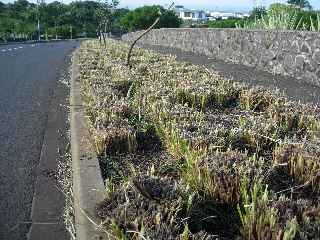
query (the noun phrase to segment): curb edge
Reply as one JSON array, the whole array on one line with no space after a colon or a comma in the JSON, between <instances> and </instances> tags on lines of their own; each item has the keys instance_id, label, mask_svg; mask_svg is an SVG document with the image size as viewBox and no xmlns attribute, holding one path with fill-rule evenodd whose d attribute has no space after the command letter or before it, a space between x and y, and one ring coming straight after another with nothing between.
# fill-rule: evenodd
<instances>
[{"instance_id":1,"label":"curb edge","mask_svg":"<svg viewBox=\"0 0 320 240\"><path fill-rule=\"evenodd\" d=\"M105 239L103 232L99 228L100 221L95 214L96 207L98 203L104 200L105 194L105 189L103 180L101 174L99 163L97 157L90 144L90 135L87 127L84 107L82 104L80 93L79 68L78 58L79 56L79 48L74 51L72 58L71 83L70 96L70 119L71 141L72 170L73 176L73 186L75 221L76 239L80 240L97 239Z\"/></svg>"}]
</instances>

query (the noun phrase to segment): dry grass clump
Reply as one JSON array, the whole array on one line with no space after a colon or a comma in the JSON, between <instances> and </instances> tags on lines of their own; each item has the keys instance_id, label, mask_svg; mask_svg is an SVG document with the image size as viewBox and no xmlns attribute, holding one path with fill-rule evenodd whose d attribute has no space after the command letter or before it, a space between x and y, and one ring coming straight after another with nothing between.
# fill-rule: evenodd
<instances>
[{"instance_id":1,"label":"dry grass clump","mask_svg":"<svg viewBox=\"0 0 320 240\"><path fill-rule=\"evenodd\" d=\"M178 215L181 208L181 200L177 191L176 187L164 180L146 177L141 177L132 179L126 183L119 189L109 191L106 199L99 207L98 214L104 221L107 231L117 239L122 239L126 238L135 239L140 239L141 235L146 239L157 236L161 236L161 239L176 239L181 231L183 225L179 227L182 222L179 223Z\"/></svg>"},{"instance_id":2,"label":"dry grass clump","mask_svg":"<svg viewBox=\"0 0 320 240\"><path fill-rule=\"evenodd\" d=\"M287 171L301 184L312 187L313 191L320 193L320 175L319 142L310 143L290 144L282 144L275 150L274 155L274 163L280 165L285 166Z\"/></svg>"},{"instance_id":3,"label":"dry grass clump","mask_svg":"<svg viewBox=\"0 0 320 240\"><path fill-rule=\"evenodd\" d=\"M271 200L270 195L266 187L264 187L261 183L257 182L255 183L250 191L247 190L247 186L246 182L243 182L242 199L243 197L243 205L238 207L239 213L243 227L242 232L242 236L246 239L258 239L277 240L294 239L298 228L297 222L294 216L290 216L284 217L280 215L277 209L270 204Z\"/></svg>"},{"instance_id":4,"label":"dry grass clump","mask_svg":"<svg viewBox=\"0 0 320 240\"><path fill-rule=\"evenodd\" d=\"M143 175L144 176L135 177L131 179L116 190L113 187L109 188L108 195L104 202L101 203L98 209L98 215L102 218L110 239L161 239L165 240L170 239L209 239L210 235L205 233L192 234L189 230L183 218L183 200L178 186L168 179L164 179Z\"/></svg>"},{"instance_id":5,"label":"dry grass clump","mask_svg":"<svg viewBox=\"0 0 320 240\"><path fill-rule=\"evenodd\" d=\"M217 82L212 82L208 87L206 82L197 82L195 83L191 82L184 83L187 85L180 84L174 89L175 95L175 102L183 104L187 104L189 107L198 109L203 111L207 109L214 108L228 108L237 106L240 90L235 88L231 82L225 81L219 82L217 79Z\"/></svg>"},{"instance_id":6,"label":"dry grass clump","mask_svg":"<svg viewBox=\"0 0 320 240\"><path fill-rule=\"evenodd\" d=\"M244 110L261 112L265 111L277 101L278 101L283 99L277 99L277 98L274 93L272 93L269 91L264 89L258 88L254 88L250 89L247 89L240 92L239 101L240 108Z\"/></svg>"},{"instance_id":7,"label":"dry grass clump","mask_svg":"<svg viewBox=\"0 0 320 240\"><path fill-rule=\"evenodd\" d=\"M137 147L136 137L136 133L134 129L124 121L119 121L110 123L102 130L94 131L93 138L95 140L95 144L96 150L99 156L112 155L121 153L134 152Z\"/></svg>"},{"instance_id":8,"label":"dry grass clump","mask_svg":"<svg viewBox=\"0 0 320 240\"><path fill-rule=\"evenodd\" d=\"M103 50L96 41L85 42L81 48L81 80L83 84L82 92L93 138L101 157L101 169L110 186L106 199L98 208L98 213L103 220L110 239L268 239L272 240L293 239L313 239L320 227L318 214L320 208L316 202L319 198L319 141L320 119L319 109L312 106L288 101L283 95L261 88L253 88L224 79L212 70L186 63L177 62L174 57L140 49L133 51L131 70L126 65L127 44L110 40Z\"/></svg>"},{"instance_id":9,"label":"dry grass clump","mask_svg":"<svg viewBox=\"0 0 320 240\"><path fill-rule=\"evenodd\" d=\"M314 107L304 104L298 104L291 102L278 102L272 105L268 110L268 117L272 120L276 122L278 127L282 132L282 138L289 137L301 139L312 139L315 137L319 138L320 128L320 115L317 113L318 109Z\"/></svg>"},{"instance_id":10,"label":"dry grass clump","mask_svg":"<svg viewBox=\"0 0 320 240\"><path fill-rule=\"evenodd\" d=\"M80 60L84 67L80 70L86 74L82 73L82 94L89 120L89 126L93 137L96 150L99 156L115 155L121 153L131 153L143 148L143 141L149 137L154 141L158 140L154 136L154 131L152 127L144 117L139 114L134 113L135 104L128 102L129 94L135 92L136 80L129 77L133 75L123 66L114 62L102 61L103 63L98 62L91 59L89 67L85 61L88 53L86 48L84 48ZM99 51L95 51L96 57L100 57ZM104 71L96 71L101 68Z\"/></svg>"},{"instance_id":11,"label":"dry grass clump","mask_svg":"<svg viewBox=\"0 0 320 240\"><path fill-rule=\"evenodd\" d=\"M189 186L192 192L195 192L203 198L213 200L218 203L224 204L235 205L240 201L240 187L242 176L245 172L239 165L243 165L246 160L247 156L244 155L237 152L227 152L223 153L219 152L214 152L210 154L205 153L201 156L196 156L197 153L193 153L186 154L186 165L183 171L182 178Z\"/></svg>"},{"instance_id":12,"label":"dry grass clump","mask_svg":"<svg viewBox=\"0 0 320 240\"><path fill-rule=\"evenodd\" d=\"M320 212L319 203L314 204L308 200L304 199L300 199L296 201L291 201L293 200L283 197L281 197L278 201L274 202L274 208L277 209L278 215L281 222L284 222L285 219L294 219L299 228L296 238L299 239L318 239L320 235L320 230L319 226L320 220Z\"/></svg>"}]
</instances>

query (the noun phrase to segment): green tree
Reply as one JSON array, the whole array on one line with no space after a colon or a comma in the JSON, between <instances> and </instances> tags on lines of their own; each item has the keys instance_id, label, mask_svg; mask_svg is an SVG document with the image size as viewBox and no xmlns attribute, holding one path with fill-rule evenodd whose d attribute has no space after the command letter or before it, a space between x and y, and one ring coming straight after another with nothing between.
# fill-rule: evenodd
<instances>
[{"instance_id":1,"label":"green tree","mask_svg":"<svg viewBox=\"0 0 320 240\"><path fill-rule=\"evenodd\" d=\"M289 5L290 4L291 4L296 6L300 8L301 9L310 9L308 10L312 9L312 7L309 1L307 0L289 0L287 1Z\"/></svg>"},{"instance_id":2,"label":"green tree","mask_svg":"<svg viewBox=\"0 0 320 240\"><path fill-rule=\"evenodd\" d=\"M114 20L113 22L112 31L119 31L123 30L121 24L121 20L124 16L130 12L130 10L126 8L119 8L121 9L116 9L114 13Z\"/></svg>"},{"instance_id":3,"label":"green tree","mask_svg":"<svg viewBox=\"0 0 320 240\"><path fill-rule=\"evenodd\" d=\"M112 28L112 26L114 19L115 10L119 3L119 1L117 0L113 0L109 1L107 0L105 1L100 3L98 7L95 12L95 15L98 21L98 27L97 31L102 32L110 32Z\"/></svg>"},{"instance_id":4,"label":"green tree","mask_svg":"<svg viewBox=\"0 0 320 240\"><path fill-rule=\"evenodd\" d=\"M180 26L182 23L181 19L178 17L174 11L168 11L162 8L161 11L161 16L159 24L159 27L174 28L180 27Z\"/></svg>"},{"instance_id":5,"label":"green tree","mask_svg":"<svg viewBox=\"0 0 320 240\"><path fill-rule=\"evenodd\" d=\"M265 7L261 6L262 7L257 7L253 8L253 9L250 13L250 14L249 18L252 19L260 19L266 15L267 15L267 11Z\"/></svg>"},{"instance_id":6,"label":"green tree","mask_svg":"<svg viewBox=\"0 0 320 240\"><path fill-rule=\"evenodd\" d=\"M276 14L278 15L284 13L293 13L297 11L297 10L294 6L286 4L276 3L269 5L268 13L269 12L273 13L271 14Z\"/></svg>"},{"instance_id":7,"label":"green tree","mask_svg":"<svg viewBox=\"0 0 320 240\"><path fill-rule=\"evenodd\" d=\"M4 3L0 1L0 37L2 41L11 40L17 40L22 38L27 39L32 38L36 39L37 33L37 23L38 17L40 18L41 34L53 38L58 37L69 38L71 29L73 37L86 36L90 36L94 37L99 29L106 31L119 31L122 27L120 20L131 11L127 9L117 9L120 0L100 0L104 2L99 2L90 0L84 1L74 1L68 4L64 4L58 1L47 3L43 3L39 6L26 0L16 0L12 3ZM175 27L173 14L163 12L166 17L172 24L166 26ZM165 23L161 23L163 26Z\"/></svg>"},{"instance_id":8,"label":"green tree","mask_svg":"<svg viewBox=\"0 0 320 240\"><path fill-rule=\"evenodd\" d=\"M161 16L159 23L157 24L155 28L174 27L179 27L181 24L181 20L177 17L173 11L169 11L158 5L152 6L146 6L138 8L126 14L120 21L123 28L128 31L132 31L145 29L149 27L155 20L160 14Z\"/></svg>"},{"instance_id":9,"label":"green tree","mask_svg":"<svg viewBox=\"0 0 320 240\"><path fill-rule=\"evenodd\" d=\"M81 1L77 2L74 2L70 3L70 10L69 21L68 21L76 31L77 32L82 35L87 36L95 36L98 23L95 13L97 8L99 7L99 3L94 1L85 1L79 2Z\"/></svg>"},{"instance_id":10,"label":"green tree","mask_svg":"<svg viewBox=\"0 0 320 240\"><path fill-rule=\"evenodd\" d=\"M21 13L21 12L26 10L30 4L29 3L27 0L17 0L11 5L11 9L16 12L19 13L17 12Z\"/></svg>"},{"instance_id":11,"label":"green tree","mask_svg":"<svg viewBox=\"0 0 320 240\"><path fill-rule=\"evenodd\" d=\"M4 3L0 1L0 14L5 10L5 6L6 6Z\"/></svg>"},{"instance_id":12,"label":"green tree","mask_svg":"<svg viewBox=\"0 0 320 240\"><path fill-rule=\"evenodd\" d=\"M45 30L50 36L51 37L57 38L59 36L58 32L58 28L59 26L64 24L65 20L66 20L65 15L68 10L66 7L66 5L60 2L56 1L53 2L43 6L41 10L41 20L45 29Z\"/></svg>"}]
</instances>

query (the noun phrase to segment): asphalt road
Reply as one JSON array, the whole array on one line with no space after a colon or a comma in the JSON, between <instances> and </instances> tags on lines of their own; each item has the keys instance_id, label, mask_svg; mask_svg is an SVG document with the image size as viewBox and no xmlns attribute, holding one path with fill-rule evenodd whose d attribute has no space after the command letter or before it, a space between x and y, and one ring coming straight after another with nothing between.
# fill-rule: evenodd
<instances>
[{"instance_id":1,"label":"asphalt road","mask_svg":"<svg viewBox=\"0 0 320 240\"><path fill-rule=\"evenodd\" d=\"M46 129L51 99L55 90L61 69L65 68L65 62L79 42L73 41L66 41L62 42L32 44L0 45L0 240L21 240L25 239L30 227L32 203L36 176L35 169L39 161L41 150Z\"/></svg>"}]
</instances>

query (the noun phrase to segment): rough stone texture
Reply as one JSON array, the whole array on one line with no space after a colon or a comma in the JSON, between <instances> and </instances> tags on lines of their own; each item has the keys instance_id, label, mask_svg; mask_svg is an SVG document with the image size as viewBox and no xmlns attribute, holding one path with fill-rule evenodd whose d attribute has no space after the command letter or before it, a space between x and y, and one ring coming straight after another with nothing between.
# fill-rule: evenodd
<instances>
[{"instance_id":1,"label":"rough stone texture","mask_svg":"<svg viewBox=\"0 0 320 240\"><path fill-rule=\"evenodd\" d=\"M251 66L276 74L291 76L296 78L303 82L306 82L320 86L320 33L314 32L290 31L274 31L254 30L232 29L188 29L181 28L177 29L159 29L153 30L147 35L143 37L140 41L145 44L166 46L193 52L197 54L205 55L229 62ZM126 41L131 41L138 36L141 32L133 32L123 36L122 39Z\"/></svg>"}]
</instances>

